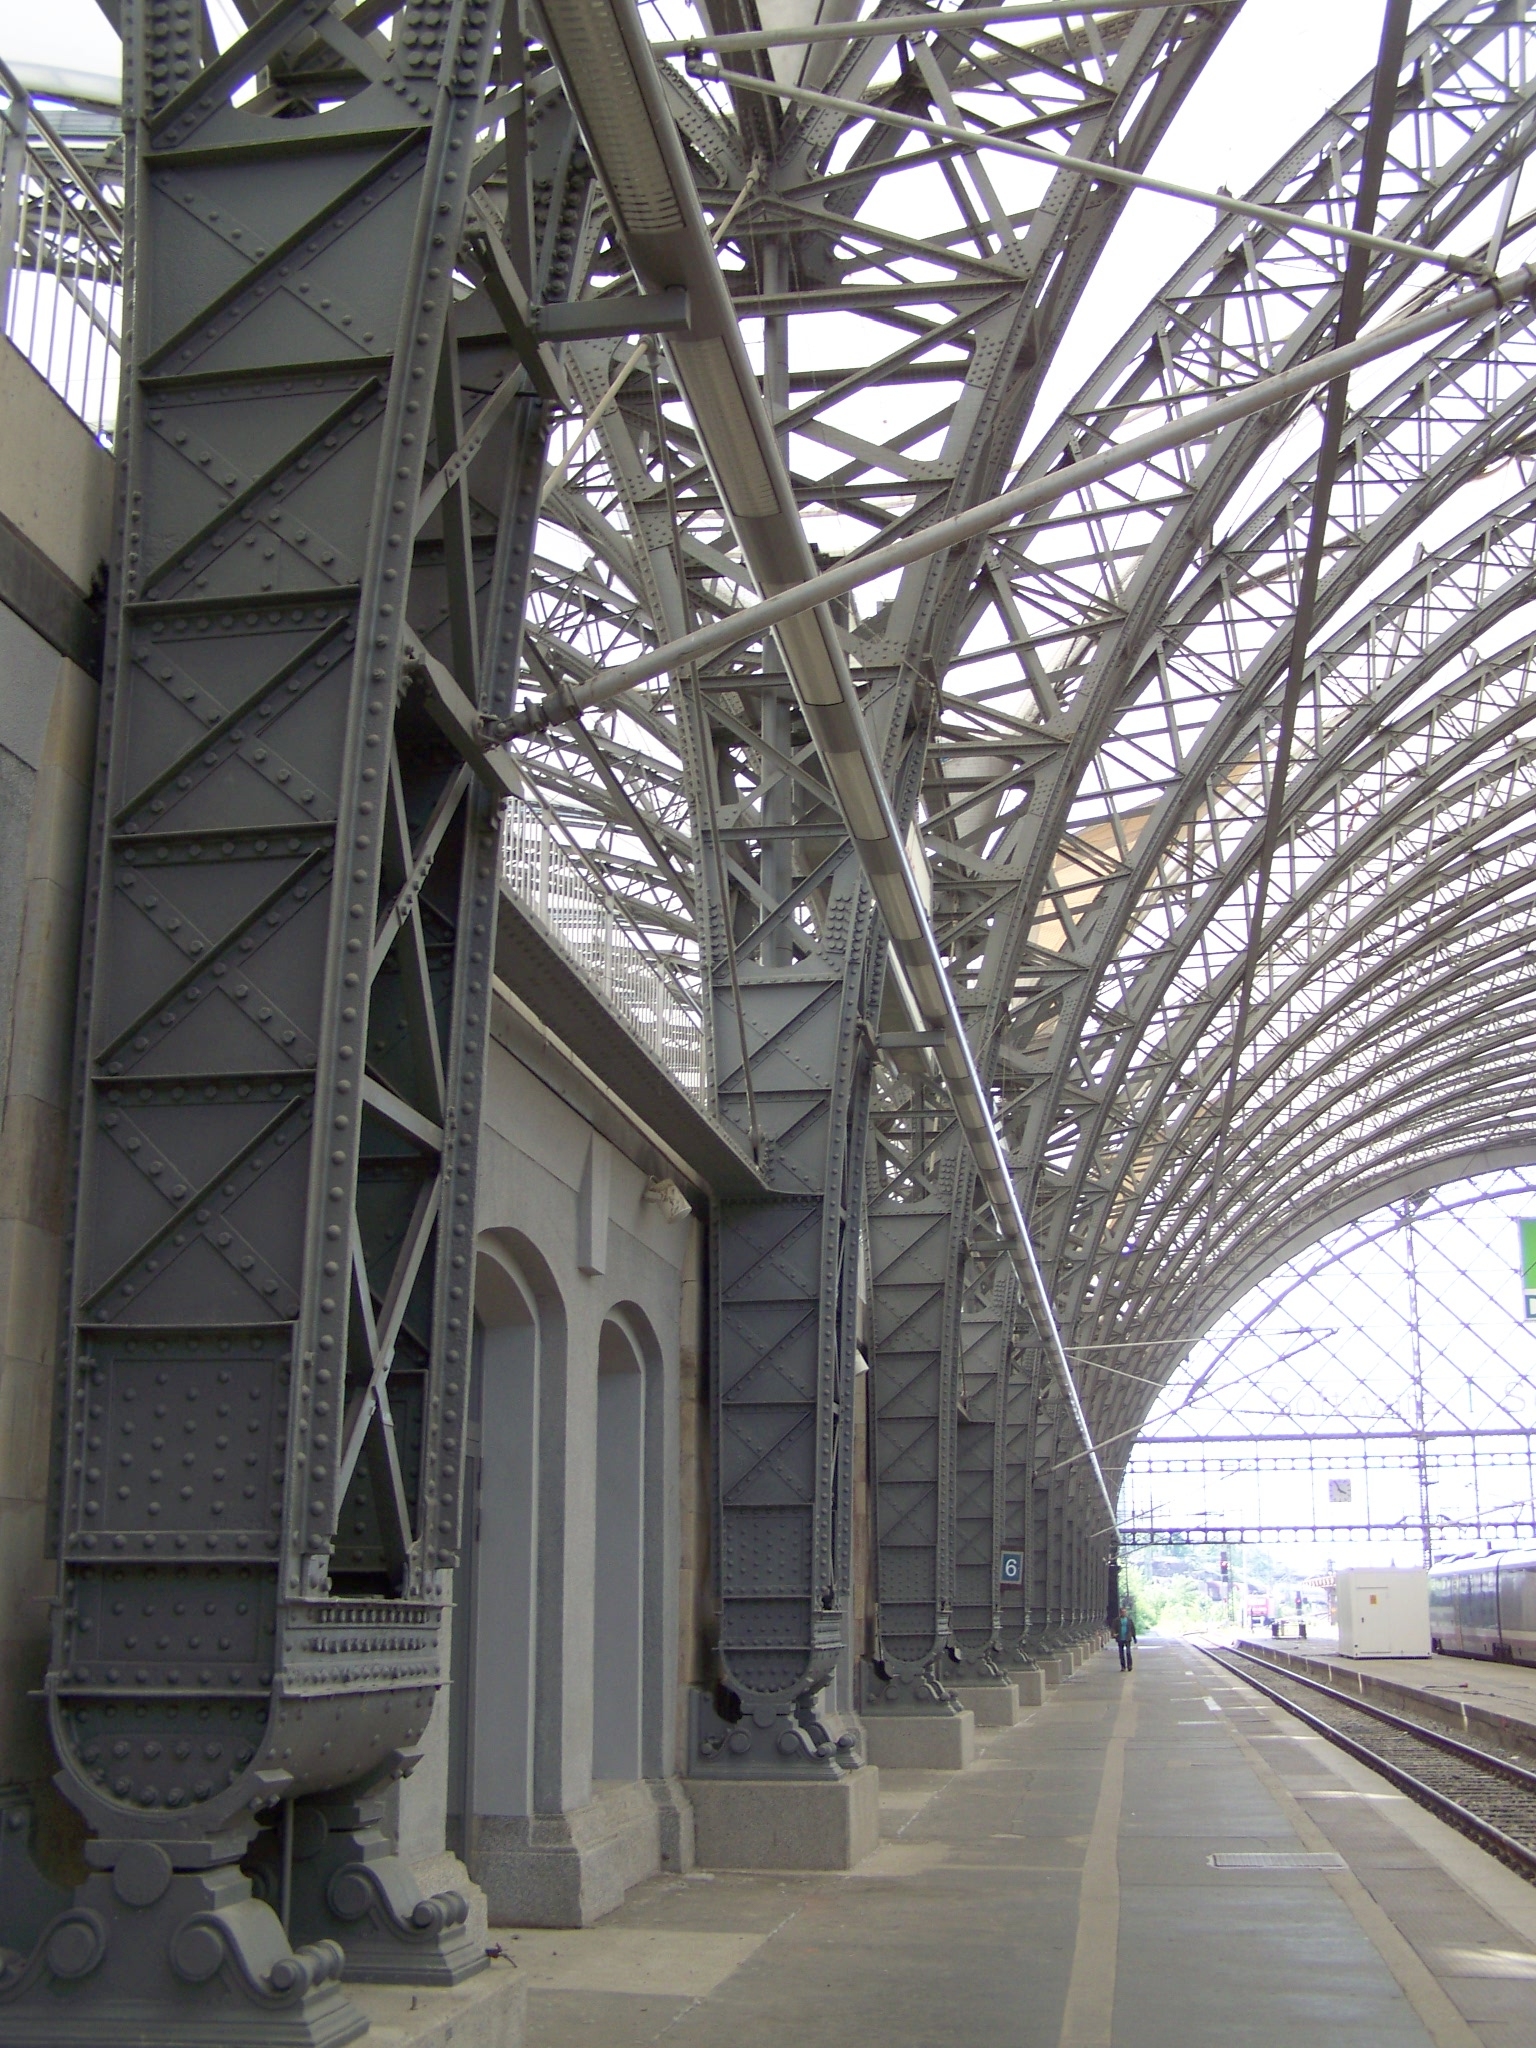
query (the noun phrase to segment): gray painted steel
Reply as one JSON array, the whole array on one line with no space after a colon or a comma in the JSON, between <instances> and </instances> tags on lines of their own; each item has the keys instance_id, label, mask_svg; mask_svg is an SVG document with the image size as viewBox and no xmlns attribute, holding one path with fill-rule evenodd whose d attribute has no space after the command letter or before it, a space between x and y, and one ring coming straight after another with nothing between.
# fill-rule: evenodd
<instances>
[{"instance_id":1,"label":"gray painted steel","mask_svg":"<svg viewBox=\"0 0 1536 2048\"><path fill-rule=\"evenodd\" d=\"M530 256L526 166L516 146L499 190L468 190L499 25L489 0L420 1L397 14L392 41L341 30L315 0L282 0L222 56L202 48L199 12L180 0L148 0L125 17L131 311L119 445L121 508L103 697L81 1000L76 1222L57 1444L60 1593L47 1697L67 1794L92 1826L92 1878L0 1993L0 2039L344 2040L363 2028L339 1977L451 1984L485 1966L456 1893L423 1899L381 1825L383 1787L410 1769L441 1678L442 1574L458 1557L479 1122L499 884L493 791L463 717L510 703L546 426L535 355L515 353L489 291L455 303L455 261L496 270L485 249L459 257L465 227ZM587 177L557 116L544 132L545 242ZM478 461L456 456L478 414Z\"/></svg>"},{"instance_id":2,"label":"gray painted steel","mask_svg":"<svg viewBox=\"0 0 1536 2048\"><path fill-rule=\"evenodd\" d=\"M873 903L918 854L953 993L1010 1154L1112 1485L1157 1382L1242 1283L1370 1196L1486 1144L1529 1142L1528 863L1529 517L1523 485L1415 562L1415 535L1465 485L1525 453L1536 380L1529 301L1442 336L1350 414L1267 924L1246 928L1315 468L1301 405L1275 406L995 534L907 567L865 614L834 608L519 746L516 769L475 752L476 715L506 719L518 682L548 699L818 567L811 517L893 541L1331 346L1346 257L1281 224L1220 221L1018 467L1037 397L1125 194L1063 171L1011 216L986 178L979 94L1083 156L1145 165L1231 15L1155 7L1031 45L969 25L894 35L818 42L795 76L872 117L754 90L655 62L631 0L560 0L501 29L502 136L482 149L497 18L484 0L416 0L390 40L285 0L203 74L195 9L158 0L129 16L133 313L81 1040L79 1219L59 1436L62 1601L49 1695L70 1792L98 1831L105 1962L77 1905L0 2000L0 2042L20 2041L65 1980L89 2039L118 1905L158 1883L166 1844L188 1864L150 1899L162 1973L124 1991L159 2016L200 1862L235 1901L251 1816L285 1812L248 1865L309 1947L295 1963L262 1906L216 1935L255 2013L284 1975L293 2040L346 2037L334 1968L448 1975L468 1966L452 1900L417 1901L374 1820L372 1780L407 1765L439 1680L440 1572L456 1558L475 1139L495 921L491 805L516 776L540 791L645 945L699 993L716 1127L699 1113L687 1151L714 1185L709 1289L718 1685L694 1699L688 1768L699 1777L835 1776L857 1753L828 1691L851 1664L856 1333L867 1286L876 1648L862 1704L875 1713L942 1706L956 1650L986 1670L1072 1640L1100 1617L1113 1543L1038 1324L1000 1281L959 1126ZM1408 39L1365 315L1420 284L1401 247L1442 251L1491 210L1533 147L1531 29L1488 0L1449 0ZM1350 217L1370 112L1366 80L1258 185L1264 206ZM974 124L976 145L928 136L920 155L963 193L964 230L925 242L895 225L916 152L882 112ZM546 1017L577 1016L664 1115L668 1096L553 957L536 961ZM826 311L879 321L883 354L805 371L795 323ZM548 414L587 415L541 505L565 552L531 560ZM884 780L875 823L839 812L853 758ZM851 429L845 401L878 397L897 420L884 443ZM1230 1042L1245 958L1259 963L1245 1045ZM1002 1549L1025 1555L1018 1588L997 1583ZM738 320L762 322L759 375Z\"/></svg>"}]
</instances>

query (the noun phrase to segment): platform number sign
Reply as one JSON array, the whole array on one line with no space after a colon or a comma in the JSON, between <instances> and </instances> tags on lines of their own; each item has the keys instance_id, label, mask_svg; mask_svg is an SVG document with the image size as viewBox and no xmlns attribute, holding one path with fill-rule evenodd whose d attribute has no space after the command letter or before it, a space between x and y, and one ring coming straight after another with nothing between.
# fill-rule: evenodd
<instances>
[{"instance_id":1,"label":"platform number sign","mask_svg":"<svg viewBox=\"0 0 1536 2048\"><path fill-rule=\"evenodd\" d=\"M1017 1585L1022 1583L1024 1555L1019 1551L1003 1551L999 1558L999 1582L1004 1585Z\"/></svg>"},{"instance_id":2,"label":"platform number sign","mask_svg":"<svg viewBox=\"0 0 1536 2048\"><path fill-rule=\"evenodd\" d=\"M1536 1219L1521 1219L1518 1224L1525 1321L1536 1321Z\"/></svg>"}]
</instances>

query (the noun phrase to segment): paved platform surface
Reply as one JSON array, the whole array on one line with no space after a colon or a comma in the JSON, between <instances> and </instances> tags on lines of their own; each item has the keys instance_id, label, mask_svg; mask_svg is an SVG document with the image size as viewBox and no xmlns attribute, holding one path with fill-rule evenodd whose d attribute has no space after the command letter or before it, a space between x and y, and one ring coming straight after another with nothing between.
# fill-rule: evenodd
<instances>
[{"instance_id":1,"label":"paved platform surface","mask_svg":"<svg viewBox=\"0 0 1536 2048\"><path fill-rule=\"evenodd\" d=\"M1266 1632L1237 1637L1237 1645L1291 1658L1310 1659L1327 1663L1342 1673L1359 1674L1427 1694L1432 1700L1453 1705L1473 1704L1536 1726L1536 1666L1499 1663L1492 1660L1443 1655L1420 1658L1356 1658L1340 1655L1337 1637L1311 1635L1304 1641L1291 1636L1273 1640Z\"/></svg>"},{"instance_id":2,"label":"paved platform surface","mask_svg":"<svg viewBox=\"0 0 1536 2048\"><path fill-rule=\"evenodd\" d=\"M1364 2048L1536 2048L1536 1890L1183 1644L1144 1644L1130 1679L1103 1650L1013 1729L983 1732L977 1761L964 1773L882 1772L883 1843L858 1869L844 1876L698 1875L643 1884L609 1920L583 1932L501 1932L530 1985L528 2048L783 2048L786 2041L875 2041L892 2048ZM1330 1870L1218 1868L1212 1856L1282 1853L1338 1858Z\"/></svg>"}]
</instances>

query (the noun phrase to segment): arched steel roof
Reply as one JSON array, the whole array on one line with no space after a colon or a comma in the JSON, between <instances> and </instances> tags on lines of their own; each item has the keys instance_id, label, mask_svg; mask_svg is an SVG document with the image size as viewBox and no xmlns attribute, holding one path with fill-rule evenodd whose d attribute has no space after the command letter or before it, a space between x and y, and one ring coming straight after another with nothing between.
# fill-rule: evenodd
<instances>
[{"instance_id":1,"label":"arched steel roof","mask_svg":"<svg viewBox=\"0 0 1536 2048\"><path fill-rule=\"evenodd\" d=\"M1526 476L1536 361L1529 306L1515 306L1356 381L1345 429L1262 933L1249 929L1319 449L1320 409L1311 399L1276 407L860 592L843 622L846 653L892 764L917 773L934 919L1033 1212L1058 1312L1076 1342L1149 1340L1141 1370L1155 1378L1242 1283L1383 1191L1451 1171L1476 1147L1536 1148L1528 1090L1531 586ZM988 131L1144 167L1233 15L1227 6L1171 6L1095 20L1066 36L975 26L662 69L736 308L747 323L805 530L821 560L895 537L1328 348L1335 338L1347 250L1318 234L1223 215L1051 424L1032 409L1124 204L1119 189L981 154ZM752 647L717 658L687 688L635 693L518 751L537 798L640 940L700 995L741 947L813 948L837 829L828 787L795 717L768 714ZM572 386L593 422L548 497L528 645L536 688L578 681L751 595L696 431L657 349L594 341L570 348ZM1388 143L1377 226L1397 244L1493 263L1527 234L1515 181L1536 136L1531 28L1491 0L1449 0L1410 34ZM1371 103L1368 77L1297 142L1249 196L1315 223L1352 219ZM874 1176L943 1148L946 1112L911 1058L883 1074ZM1379 250L1364 272L1368 323L1434 296L1443 274ZM586 293L615 291L628 272L599 204L573 231ZM1109 1436L1135 1421L1145 1384L1082 1370L1094 1426ZM866 117L764 94L771 77L865 103ZM971 129L977 149L889 126L890 112Z\"/></svg>"}]
</instances>

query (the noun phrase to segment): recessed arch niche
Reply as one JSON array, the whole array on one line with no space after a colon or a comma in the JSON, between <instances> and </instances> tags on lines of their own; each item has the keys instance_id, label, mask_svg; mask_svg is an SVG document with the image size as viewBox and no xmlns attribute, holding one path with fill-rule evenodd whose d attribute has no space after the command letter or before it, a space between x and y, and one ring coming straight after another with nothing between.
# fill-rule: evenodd
<instances>
[{"instance_id":1,"label":"recessed arch niche","mask_svg":"<svg viewBox=\"0 0 1536 2048\"><path fill-rule=\"evenodd\" d=\"M647 1557L645 1522L646 1366L643 1343L627 1315L615 1310L602 1323L598 1347L594 1548L592 1773L594 1780L633 1780L643 1775L643 1715Z\"/></svg>"},{"instance_id":2,"label":"recessed arch niche","mask_svg":"<svg viewBox=\"0 0 1536 2048\"><path fill-rule=\"evenodd\" d=\"M563 1369L564 1312L558 1290L538 1254L514 1232L484 1233L476 1246L475 1345L463 1553L456 1592L453 1714L451 1720L450 1831L473 1869L478 1824L489 1817L518 1817L535 1810L540 1573L539 1569L540 1423L541 1383Z\"/></svg>"}]
</instances>

